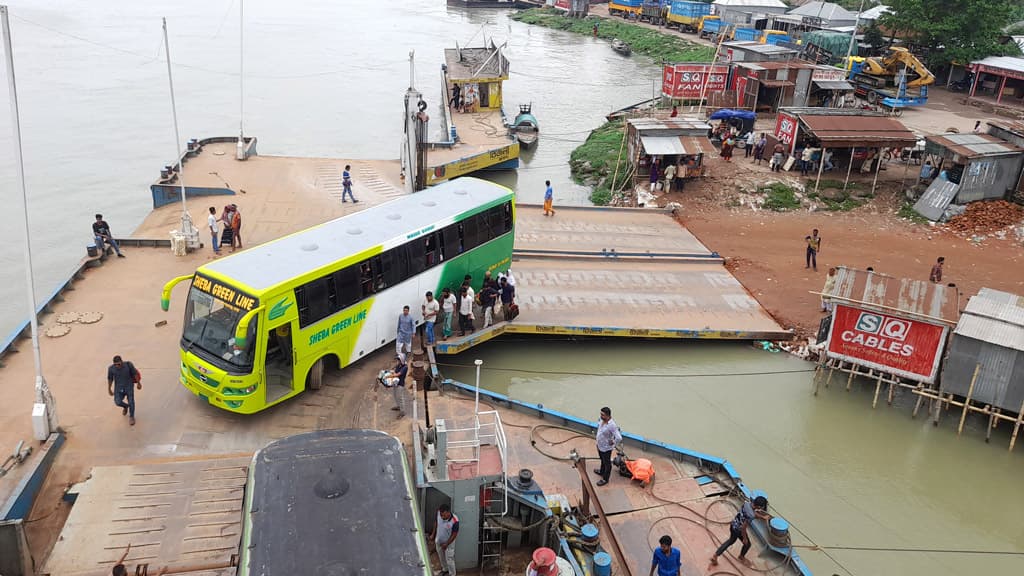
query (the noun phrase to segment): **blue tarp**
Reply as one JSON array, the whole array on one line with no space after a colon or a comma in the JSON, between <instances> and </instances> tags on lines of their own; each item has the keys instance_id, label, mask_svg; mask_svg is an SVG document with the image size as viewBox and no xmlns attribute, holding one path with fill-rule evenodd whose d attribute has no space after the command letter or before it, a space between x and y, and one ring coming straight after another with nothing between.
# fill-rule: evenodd
<instances>
[{"instance_id":1,"label":"blue tarp","mask_svg":"<svg viewBox=\"0 0 1024 576\"><path fill-rule=\"evenodd\" d=\"M726 120L730 119L755 120L757 115L753 112L744 110L724 109L720 109L711 114L709 118L711 120Z\"/></svg>"}]
</instances>

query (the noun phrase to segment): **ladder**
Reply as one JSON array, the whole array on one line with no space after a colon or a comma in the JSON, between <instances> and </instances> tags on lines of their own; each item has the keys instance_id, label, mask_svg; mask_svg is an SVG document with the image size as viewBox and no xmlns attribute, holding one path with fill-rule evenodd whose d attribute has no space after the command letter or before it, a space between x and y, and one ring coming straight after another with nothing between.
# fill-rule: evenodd
<instances>
[{"instance_id":1,"label":"ladder","mask_svg":"<svg viewBox=\"0 0 1024 576\"><path fill-rule=\"evenodd\" d=\"M482 501L483 509L483 515L480 542L480 565L481 575L488 573L498 575L502 574L503 538L505 530L498 524L496 519L503 516L504 508L504 493L506 489L505 481L496 481L485 489L486 499ZM500 493L501 497L496 496Z\"/></svg>"}]
</instances>

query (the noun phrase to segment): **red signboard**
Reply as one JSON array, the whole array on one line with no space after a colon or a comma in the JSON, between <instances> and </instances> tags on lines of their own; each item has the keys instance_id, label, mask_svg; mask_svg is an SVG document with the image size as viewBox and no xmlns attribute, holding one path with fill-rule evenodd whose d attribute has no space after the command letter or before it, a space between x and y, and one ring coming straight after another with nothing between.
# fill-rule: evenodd
<instances>
[{"instance_id":1,"label":"red signboard","mask_svg":"<svg viewBox=\"0 0 1024 576\"><path fill-rule=\"evenodd\" d=\"M571 10L571 0L555 0L555 7L567 11Z\"/></svg>"},{"instance_id":2,"label":"red signboard","mask_svg":"<svg viewBox=\"0 0 1024 576\"><path fill-rule=\"evenodd\" d=\"M715 92L721 92L725 90L729 71L729 65L720 65L685 63L678 64L665 64L663 71L663 81L662 94L672 99L697 99Z\"/></svg>"},{"instance_id":3,"label":"red signboard","mask_svg":"<svg viewBox=\"0 0 1024 576\"><path fill-rule=\"evenodd\" d=\"M775 129L775 135L779 141L786 147L788 153L792 153L795 143L797 132L797 121L795 117L783 112L778 112L777 121Z\"/></svg>"},{"instance_id":4,"label":"red signboard","mask_svg":"<svg viewBox=\"0 0 1024 576\"><path fill-rule=\"evenodd\" d=\"M742 76L738 76L735 81L736 92L737 96L737 107L741 108L745 107L745 96L747 84L747 78Z\"/></svg>"},{"instance_id":5,"label":"red signboard","mask_svg":"<svg viewBox=\"0 0 1024 576\"><path fill-rule=\"evenodd\" d=\"M829 334L827 353L829 357L842 359L899 376L931 384L936 375L947 331L946 327L836 304Z\"/></svg>"}]
</instances>

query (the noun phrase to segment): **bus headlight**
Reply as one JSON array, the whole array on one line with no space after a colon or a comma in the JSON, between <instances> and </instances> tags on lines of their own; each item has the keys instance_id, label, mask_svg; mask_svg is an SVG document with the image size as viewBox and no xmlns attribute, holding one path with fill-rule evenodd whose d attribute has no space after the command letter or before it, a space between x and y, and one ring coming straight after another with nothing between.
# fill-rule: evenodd
<instances>
[{"instance_id":1,"label":"bus headlight","mask_svg":"<svg viewBox=\"0 0 1024 576\"><path fill-rule=\"evenodd\" d=\"M222 389L221 393L226 396L232 396L247 395L253 393L258 387L257 383L245 388L234 388L226 387Z\"/></svg>"}]
</instances>

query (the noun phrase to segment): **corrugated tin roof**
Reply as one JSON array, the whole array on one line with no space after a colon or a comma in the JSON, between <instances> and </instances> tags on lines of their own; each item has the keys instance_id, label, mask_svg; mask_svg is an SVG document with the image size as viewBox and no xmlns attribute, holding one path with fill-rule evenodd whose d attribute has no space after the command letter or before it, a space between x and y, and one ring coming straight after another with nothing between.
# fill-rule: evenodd
<instances>
[{"instance_id":1,"label":"corrugated tin roof","mask_svg":"<svg viewBox=\"0 0 1024 576\"><path fill-rule=\"evenodd\" d=\"M1024 136L1024 121L997 119L985 120L988 125L993 126L1018 135Z\"/></svg>"},{"instance_id":2,"label":"corrugated tin roof","mask_svg":"<svg viewBox=\"0 0 1024 576\"><path fill-rule=\"evenodd\" d=\"M724 48L740 49L746 51L765 55L786 54L797 54L796 50L773 44L763 44L758 42L748 41L731 41L722 43ZM794 61L792 63L794 68L798 64L805 64L802 62Z\"/></svg>"},{"instance_id":3,"label":"corrugated tin roof","mask_svg":"<svg viewBox=\"0 0 1024 576\"><path fill-rule=\"evenodd\" d=\"M977 315L1024 327L1024 297L990 288L982 288L979 293L970 299L964 313Z\"/></svg>"},{"instance_id":4,"label":"corrugated tin roof","mask_svg":"<svg viewBox=\"0 0 1024 576\"><path fill-rule=\"evenodd\" d=\"M814 68L814 65L803 61L793 60L786 60L782 61L741 62L736 62L736 67L741 67L756 70L770 70L789 69L793 70L808 69Z\"/></svg>"},{"instance_id":5,"label":"corrugated tin roof","mask_svg":"<svg viewBox=\"0 0 1024 576\"><path fill-rule=\"evenodd\" d=\"M965 314L960 320L954 331L954 336L961 336L1019 351L1024 351L1024 327L1006 323L978 316Z\"/></svg>"},{"instance_id":6,"label":"corrugated tin roof","mask_svg":"<svg viewBox=\"0 0 1024 576\"><path fill-rule=\"evenodd\" d=\"M711 3L718 6L739 7L759 7L782 8L787 8L786 4L779 0L716 0Z\"/></svg>"},{"instance_id":7,"label":"corrugated tin roof","mask_svg":"<svg viewBox=\"0 0 1024 576\"><path fill-rule=\"evenodd\" d=\"M711 129L710 125L703 121L695 118L678 117L661 119L657 118L642 118L628 119L627 122L640 132L652 130L679 130L692 133L697 132L703 133Z\"/></svg>"},{"instance_id":8,"label":"corrugated tin roof","mask_svg":"<svg viewBox=\"0 0 1024 576\"><path fill-rule=\"evenodd\" d=\"M718 151L706 137L686 136L649 136L640 137L645 153L652 155L692 155Z\"/></svg>"},{"instance_id":9,"label":"corrugated tin roof","mask_svg":"<svg viewBox=\"0 0 1024 576\"><path fill-rule=\"evenodd\" d=\"M842 80L811 80L814 84L821 88L829 90L854 90L854 87L849 82Z\"/></svg>"},{"instance_id":10,"label":"corrugated tin roof","mask_svg":"<svg viewBox=\"0 0 1024 576\"><path fill-rule=\"evenodd\" d=\"M890 146L915 146L918 138L899 121L891 117L869 116L843 116L808 114L801 114L798 119L824 146L857 146L879 144Z\"/></svg>"},{"instance_id":11,"label":"corrugated tin roof","mask_svg":"<svg viewBox=\"0 0 1024 576\"><path fill-rule=\"evenodd\" d=\"M786 14L804 17L819 17L825 20L857 20L857 15L836 4L825 2L813 1L787 12Z\"/></svg>"},{"instance_id":12,"label":"corrugated tin roof","mask_svg":"<svg viewBox=\"0 0 1024 576\"><path fill-rule=\"evenodd\" d=\"M980 133L969 133L963 134L951 133L927 136L926 141L945 149L952 154L968 159L988 156L992 156L1021 153L1022 149L992 135Z\"/></svg>"},{"instance_id":13,"label":"corrugated tin roof","mask_svg":"<svg viewBox=\"0 0 1024 576\"><path fill-rule=\"evenodd\" d=\"M891 9L887 6L883 5L879 5L867 10L861 12L859 17L863 20L876 20L886 13L891 12Z\"/></svg>"},{"instance_id":14,"label":"corrugated tin roof","mask_svg":"<svg viewBox=\"0 0 1024 576\"><path fill-rule=\"evenodd\" d=\"M837 270L836 282L828 296L840 303L844 301L862 308L876 308L880 312L907 316L933 322L941 322L953 326L959 317L957 288L921 280L898 278L875 272L868 272L840 266Z\"/></svg>"},{"instance_id":15,"label":"corrugated tin roof","mask_svg":"<svg viewBox=\"0 0 1024 576\"><path fill-rule=\"evenodd\" d=\"M1024 58L1020 57L1002 56L991 56L974 62L973 60L972 65L980 65L1024 73Z\"/></svg>"}]
</instances>

